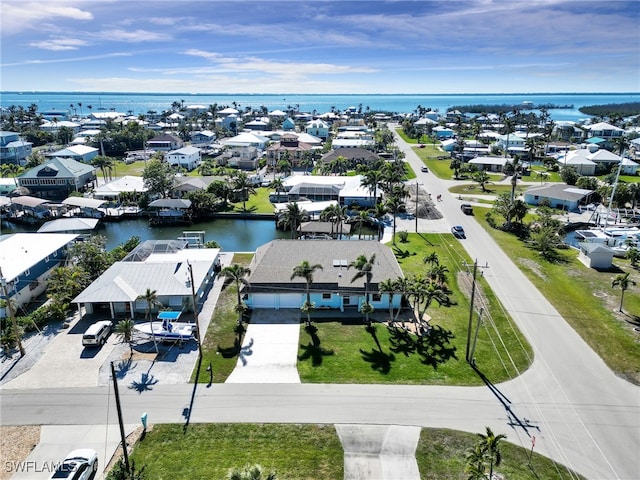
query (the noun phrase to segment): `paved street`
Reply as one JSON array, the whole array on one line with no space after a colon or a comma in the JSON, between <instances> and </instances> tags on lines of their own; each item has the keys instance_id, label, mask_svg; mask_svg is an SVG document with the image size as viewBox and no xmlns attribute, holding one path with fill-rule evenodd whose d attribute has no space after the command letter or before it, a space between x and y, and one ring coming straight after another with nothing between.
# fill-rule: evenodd
<instances>
[{"instance_id":1,"label":"paved street","mask_svg":"<svg viewBox=\"0 0 640 480\"><path fill-rule=\"evenodd\" d=\"M398 386L388 385L315 385L291 383L244 384L232 383L211 385L158 384L141 393L126 389L121 392L126 424L138 423L141 412L149 412L149 422L265 422L326 423L350 425L392 425L446 427L477 433L489 425L496 433L506 433L509 441L530 448L532 435L536 437L535 451L548 456L593 480L625 479L634 480L640 477L640 389L616 377L571 328L476 222L459 210L461 201L446 192L448 183L420 170L421 162L404 142L399 141L423 188L435 195L442 194L444 199L436 205L447 219L433 222L419 219L418 230L448 232L452 224L464 225L468 238L461 241L471 257L486 267L483 274L506 309L532 345L534 353L533 366L513 381L485 387ZM84 425L114 423L115 410L109 386L88 388L2 389L2 424ZM398 230L414 231L414 220L404 220ZM477 364L482 370L482 358Z\"/></svg>"}]
</instances>

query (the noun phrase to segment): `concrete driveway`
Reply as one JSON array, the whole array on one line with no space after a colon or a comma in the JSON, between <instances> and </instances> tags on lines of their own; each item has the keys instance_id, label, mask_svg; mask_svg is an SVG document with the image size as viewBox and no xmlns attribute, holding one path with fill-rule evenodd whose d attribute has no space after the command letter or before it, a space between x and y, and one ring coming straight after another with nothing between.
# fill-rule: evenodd
<instances>
[{"instance_id":1,"label":"concrete driveway","mask_svg":"<svg viewBox=\"0 0 640 480\"><path fill-rule=\"evenodd\" d=\"M251 321L248 326L244 336L238 361L231 375L227 378L226 383L301 383L297 369L297 359L299 338L301 325L299 309L264 310L253 311Z\"/></svg>"}]
</instances>

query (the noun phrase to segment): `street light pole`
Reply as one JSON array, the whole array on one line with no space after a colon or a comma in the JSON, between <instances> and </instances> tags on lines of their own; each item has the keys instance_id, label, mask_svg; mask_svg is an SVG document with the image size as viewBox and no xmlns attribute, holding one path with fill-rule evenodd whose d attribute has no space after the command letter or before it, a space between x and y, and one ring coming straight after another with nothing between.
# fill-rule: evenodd
<instances>
[{"instance_id":1,"label":"street light pole","mask_svg":"<svg viewBox=\"0 0 640 480\"><path fill-rule=\"evenodd\" d=\"M190 262L187 262L190 278L192 297L193 307L197 333L196 338L198 345L200 359L203 357L201 341L201 337L199 321L198 313L197 308L197 300L195 290L194 280L193 275L192 266Z\"/></svg>"}]
</instances>

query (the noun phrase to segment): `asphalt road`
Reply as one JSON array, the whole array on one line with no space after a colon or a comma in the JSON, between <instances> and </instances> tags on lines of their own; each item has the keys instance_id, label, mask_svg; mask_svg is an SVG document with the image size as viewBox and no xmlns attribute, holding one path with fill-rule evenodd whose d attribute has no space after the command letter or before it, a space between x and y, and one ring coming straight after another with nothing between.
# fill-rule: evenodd
<instances>
[{"instance_id":1,"label":"asphalt road","mask_svg":"<svg viewBox=\"0 0 640 480\"><path fill-rule=\"evenodd\" d=\"M508 441L530 448L532 437L536 437L535 450L594 480L622 479L637 480L640 476L640 389L616 377L571 328L478 224L459 210L460 201L446 192L447 183L420 171L421 162L405 143L399 140L398 146L407 152L406 159L418 174L418 181L429 193L444 195L437 206L450 224L462 224L467 232L467 239L462 241L470 256L486 267L483 274L506 309L534 347L533 366L512 382L484 387L391 386L373 385L245 384L185 385L153 385L141 393L121 390L125 423L138 423L141 412L148 412L150 422L274 422L403 425L445 427L477 433L489 425L495 432L508 434ZM2 390L0 420L3 425L38 424L95 424L116 423L116 416L112 393L108 387L67 389ZM427 222L419 221L420 230L430 230ZM411 232L412 222L404 228Z\"/></svg>"}]
</instances>

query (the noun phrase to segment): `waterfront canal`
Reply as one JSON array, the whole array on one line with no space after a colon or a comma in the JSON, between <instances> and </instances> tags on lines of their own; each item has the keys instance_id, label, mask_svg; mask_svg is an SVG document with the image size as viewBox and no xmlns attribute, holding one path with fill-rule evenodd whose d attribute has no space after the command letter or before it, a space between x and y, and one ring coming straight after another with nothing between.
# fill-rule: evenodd
<instances>
[{"instance_id":1,"label":"waterfront canal","mask_svg":"<svg viewBox=\"0 0 640 480\"><path fill-rule=\"evenodd\" d=\"M273 219L254 219L224 218L195 223L191 225L165 226L150 227L147 217L140 217L114 222L102 222L93 232L105 236L109 250L126 241L133 236L137 236L142 240L158 239L169 240L176 239L182 235L184 231L205 231L205 241L216 241L224 251L249 252L255 251L257 247L274 239L283 238L290 238L290 232L277 229ZM0 233L7 234L22 232L36 232L39 226L16 225L3 220Z\"/></svg>"}]
</instances>

